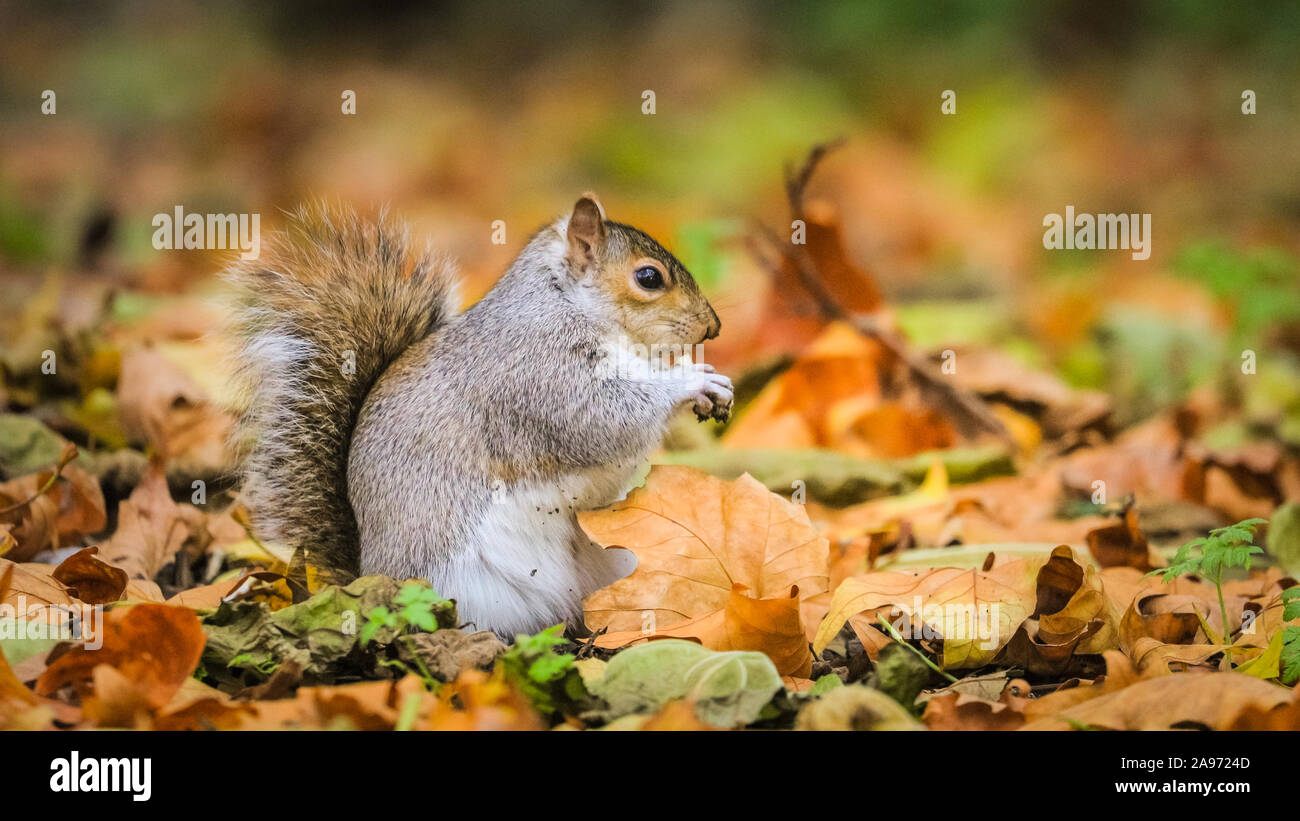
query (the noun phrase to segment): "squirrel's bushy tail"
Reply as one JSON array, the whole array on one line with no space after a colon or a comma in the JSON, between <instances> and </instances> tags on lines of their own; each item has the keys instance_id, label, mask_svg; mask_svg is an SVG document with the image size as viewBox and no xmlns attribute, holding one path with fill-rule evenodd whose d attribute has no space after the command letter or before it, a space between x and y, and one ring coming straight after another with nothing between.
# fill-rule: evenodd
<instances>
[{"instance_id":1,"label":"squirrel's bushy tail","mask_svg":"<svg viewBox=\"0 0 1300 821\"><path fill-rule=\"evenodd\" d=\"M245 404L235 443L244 460L244 496L258 534L283 546L306 551L309 563L347 579L359 573L359 539L345 479L351 435L365 398L379 376L408 347L428 335L455 312L454 274L449 263L427 251L410 249L407 229L381 214L374 222L362 220L353 211L316 206L303 207L292 215L290 227L263 244L260 259L235 264L225 275L239 290L233 326L239 346L236 371Z\"/></svg>"}]
</instances>

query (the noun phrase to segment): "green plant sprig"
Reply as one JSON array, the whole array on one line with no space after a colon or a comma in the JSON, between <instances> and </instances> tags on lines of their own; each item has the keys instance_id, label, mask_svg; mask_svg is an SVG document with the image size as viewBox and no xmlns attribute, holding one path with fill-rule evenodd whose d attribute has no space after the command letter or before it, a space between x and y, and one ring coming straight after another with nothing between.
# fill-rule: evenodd
<instances>
[{"instance_id":1,"label":"green plant sprig","mask_svg":"<svg viewBox=\"0 0 1300 821\"><path fill-rule=\"evenodd\" d=\"M1253 557L1264 552L1262 548L1253 544L1255 528L1267 521L1259 518L1253 518L1210 531L1209 535L1192 540L1179 548L1168 567L1151 571L1147 576L1158 575L1167 583L1180 576L1194 574L1203 576L1215 584L1220 608L1223 628L1222 644L1232 644L1222 585L1224 569L1238 567L1249 571Z\"/></svg>"}]
</instances>

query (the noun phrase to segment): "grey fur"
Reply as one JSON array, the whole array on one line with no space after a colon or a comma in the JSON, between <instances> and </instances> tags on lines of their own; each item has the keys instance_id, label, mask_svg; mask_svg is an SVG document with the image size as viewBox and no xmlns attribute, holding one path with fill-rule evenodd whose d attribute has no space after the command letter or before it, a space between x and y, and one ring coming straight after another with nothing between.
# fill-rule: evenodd
<instances>
[{"instance_id":1,"label":"grey fur","mask_svg":"<svg viewBox=\"0 0 1300 821\"><path fill-rule=\"evenodd\" d=\"M407 253L393 246L398 235L380 227L377 242L349 216L337 241L306 231L306 249L289 251L291 258L329 271L327 294L296 283L303 269L238 271L237 279L257 289L244 314L245 351L258 349L258 340L291 337L311 347L296 371L267 364L255 354L244 357L255 377L249 428L257 430L247 474L255 520L269 522L268 533L289 546L329 545L323 555L343 571L430 578L440 593L456 598L464 618L505 635L537 629L580 614L582 597L630 571L628 563L591 544L577 524L576 511L605 505L623 493L633 469L660 441L672 412L692 401L700 414L726 417L731 397L729 381L705 366L692 366L671 378L631 379L607 368L612 342L628 331L595 271L575 270L565 253L565 220L539 231L490 293L463 314L453 315L448 303L451 281L446 270L423 257L410 281L394 277ZM677 308L645 309L647 325L679 342L693 343L717 333L717 318L684 267L643 233L608 221L607 258L651 256L670 268L681 289ZM343 381L325 365L346 345L358 345L358 374Z\"/></svg>"},{"instance_id":2,"label":"grey fur","mask_svg":"<svg viewBox=\"0 0 1300 821\"><path fill-rule=\"evenodd\" d=\"M410 249L406 229L381 215L374 223L363 222L354 212L305 205L292 216L290 231L271 237L259 259L235 264L225 275L240 291L233 332L241 344L236 363L246 406L237 431L237 448L245 454L243 492L263 537L292 548L307 550L311 559L345 577L359 570L357 529L345 487L346 458L357 413L375 380L404 349L424 338L455 310L454 275L445 261ZM344 374L348 351L353 353L353 373Z\"/></svg>"}]
</instances>

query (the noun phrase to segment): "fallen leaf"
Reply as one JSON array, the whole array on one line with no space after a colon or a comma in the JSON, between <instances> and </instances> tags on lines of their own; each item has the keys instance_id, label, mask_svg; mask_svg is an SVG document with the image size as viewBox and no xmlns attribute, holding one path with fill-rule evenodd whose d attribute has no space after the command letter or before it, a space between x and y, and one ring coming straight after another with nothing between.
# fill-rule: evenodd
<instances>
[{"instance_id":1,"label":"fallen leaf","mask_svg":"<svg viewBox=\"0 0 1300 821\"><path fill-rule=\"evenodd\" d=\"M126 572L95 558L99 548L92 546L77 552L60 563L52 572L52 577L66 586L71 595L89 604L102 604L119 600L126 589L128 578Z\"/></svg>"},{"instance_id":2,"label":"fallen leaf","mask_svg":"<svg viewBox=\"0 0 1300 821\"><path fill-rule=\"evenodd\" d=\"M715 731L719 728L699 720L694 703L686 700L671 701L662 707L659 711L645 718L639 729L643 731Z\"/></svg>"},{"instance_id":3,"label":"fallen leaf","mask_svg":"<svg viewBox=\"0 0 1300 821\"><path fill-rule=\"evenodd\" d=\"M429 632L418 633L410 637L408 642L397 643L399 656L409 663L414 664L417 657L427 670L440 681L449 682L456 680L463 671L474 669L489 669L496 658L506 651L506 647L494 633L485 630L469 634L452 627Z\"/></svg>"},{"instance_id":4,"label":"fallen leaf","mask_svg":"<svg viewBox=\"0 0 1300 821\"><path fill-rule=\"evenodd\" d=\"M133 440L147 442L166 463L184 465L192 473L217 473L230 462L230 455L227 447L233 423L231 415L215 405L198 383L164 354L152 348L136 348L123 355L117 393L123 429Z\"/></svg>"},{"instance_id":5,"label":"fallen leaf","mask_svg":"<svg viewBox=\"0 0 1300 821\"><path fill-rule=\"evenodd\" d=\"M24 686L14 673L5 656L2 645L0 645L0 702L15 700L19 701L30 706L39 703L39 698L35 693ZM6 600L11 587L15 570L13 565L9 563L0 576L0 601Z\"/></svg>"},{"instance_id":6,"label":"fallen leaf","mask_svg":"<svg viewBox=\"0 0 1300 821\"><path fill-rule=\"evenodd\" d=\"M799 730L834 731L896 731L919 730L925 729L902 705L880 691L861 685L851 685L833 689L803 707L797 716L795 728Z\"/></svg>"},{"instance_id":7,"label":"fallen leaf","mask_svg":"<svg viewBox=\"0 0 1300 821\"><path fill-rule=\"evenodd\" d=\"M1248 707L1266 711L1280 705L1292 703L1293 694L1286 689L1251 676L1230 672L1191 673L1163 675L1141 680L1110 692L1106 692L1028 724L1025 729L1065 729L1079 725L1114 730L1161 730L1199 728L1227 729Z\"/></svg>"},{"instance_id":8,"label":"fallen leaf","mask_svg":"<svg viewBox=\"0 0 1300 821\"><path fill-rule=\"evenodd\" d=\"M827 590L828 544L811 525L804 510L767 490L747 475L728 483L689 468L655 466L643 486L606 510L581 514L580 521L589 535L602 545L623 547L635 553L640 561L633 574L587 597L584 613L589 629L609 631L597 644L615 646L655 636L691 636L713 649L753 649L768 653L787 675L805 671L810 663L806 647L808 627L801 612L818 608L815 598Z\"/></svg>"},{"instance_id":9,"label":"fallen leaf","mask_svg":"<svg viewBox=\"0 0 1300 821\"><path fill-rule=\"evenodd\" d=\"M818 656L847 620L859 613L891 607L891 621L901 612L910 627L911 635L919 637L930 630L944 637L943 668L977 667L989 663L1034 609L1036 573L1046 561L1046 555L1040 559L1022 559L987 570L939 568L926 572L877 572L847 579L834 591L827 616L819 626L812 648Z\"/></svg>"},{"instance_id":10,"label":"fallen leaf","mask_svg":"<svg viewBox=\"0 0 1300 821\"><path fill-rule=\"evenodd\" d=\"M163 708L198 665L206 639L198 617L189 609L156 604L138 604L123 608L116 608L107 612L102 627L102 646L95 650L78 644L51 663L37 681L37 695L49 695L69 683L83 689L95 679L95 668L103 664L114 668L121 676L100 679L106 684L117 686L122 678L129 680L150 709ZM93 697L104 699L106 695L93 690Z\"/></svg>"},{"instance_id":11,"label":"fallen leaf","mask_svg":"<svg viewBox=\"0 0 1300 821\"><path fill-rule=\"evenodd\" d=\"M166 600L167 604L186 607L197 610L215 610L223 601L247 582L252 574L245 574L237 578L200 586L182 591Z\"/></svg>"},{"instance_id":12,"label":"fallen leaf","mask_svg":"<svg viewBox=\"0 0 1300 821\"><path fill-rule=\"evenodd\" d=\"M66 606L73 605L76 601L64 585L52 576L55 569L52 565L33 563L16 563L0 558L0 572L11 573L12 582L0 604L7 604L21 611L32 605L51 605ZM52 608L45 607L46 612L52 612Z\"/></svg>"},{"instance_id":13,"label":"fallen leaf","mask_svg":"<svg viewBox=\"0 0 1300 821\"><path fill-rule=\"evenodd\" d=\"M933 697L927 701L923 721L927 728L933 730L956 730L965 731L988 730L1002 731L1019 729L1026 722L1023 713L1004 703L962 693L951 692Z\"/></svg>"},{"instance_id":14,"label":"fallen leaf","mask_svg":"<svg viewBox=\"0 0 1300 821\"><path fill-rule=\"evenodd\" d=\"M727 447L798 448L832 445L831 438L824 427L833 406L846 400L858 402L864 408L880 398L880 373L891 356L879 343L864 336L845 323L832 323L796 359L790 368L769 382L726 432L722 441Z\"/></svg>"},{"instance_id":15,"label":"fallen leaf","mask_svg":"<svg viewBox=\"0 0 1300 821\"><path fill-rule=\"evenodd\" d=\"M70 463L78 457L77 447L66 442L56 463L49 469L17 478L0 485L0 523L6 535L1 553L14 560L28 559L47 549L56 549L64 543L104 529L106 522L104 498L97 479Z\"/></svg>"},{"instance_id":16,"label":"fallen leaf","mask_svg":"<svg viewBox=\"0 0 1300 821\"><path fill-rule=\"evenodd\" d=\"M762 709L782 687L782 681L770 659L757 652L716 652L689 641L664 639L629 648L615 655L606 665L603 678L589 684L589 690L608 704L607 718L617 718L628 714L654 712L670 702L683 699L693 702L697 717L716 728L741 726L755 721Z\"/></svg>"},{"instance_id":17,"label":"fallen leaf","mask_svg":"<svg viewBox=\"0 0 1300 821\"><path fill-rule=\"evenodd\" d=\"M1138 524L1138 513L1134 507L1129 507L1119 522L1094 529L1087 533L1087 544L1092 555L1102 567L1127 566L1146 572L1163 565L1149 547L1146 535Z\"/></svg>"},{"instance_id":18,"label":"fallen leaf","mask_svg":"<svg viewBox=\"0 0 1300 821\"><path fill-rule=\"evenodd\" d=\"M150 465L140 483L119 506L117 531L102 547L102 559L125 570L131 579L150 580L184 548L193 555L200 555L206 548L211 537L205 526L205 515L194 506L178 504L172 500L161 463L155 460Z\"/></svg>"}]
</instances>

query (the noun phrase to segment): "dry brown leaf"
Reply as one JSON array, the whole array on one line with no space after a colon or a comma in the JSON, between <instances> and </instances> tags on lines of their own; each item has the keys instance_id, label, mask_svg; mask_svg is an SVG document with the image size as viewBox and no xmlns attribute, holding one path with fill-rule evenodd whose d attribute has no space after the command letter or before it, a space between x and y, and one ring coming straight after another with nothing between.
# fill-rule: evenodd
<instances>
[{"instance_id":1,"label":"dry brown leaf","mask_svg":"<svg viewBox=\"0 0 1300 821\"><path fill-rule=\"evenodd\" d=\"M828 445L830 437L824 426L832 408L838 403L848 400L859 402L864 409L880 398L880 373L891 356L880 344L864 336L845 323L833 323L796 359L789 369L768 383L741 416L730 425L722 441L730 447L797 448Z\"/></svg>"},{"instance_id":2,"label":"dry brown leaf","mask_svg":"<svg viewBox=\"0 0 1300 821\"><path fill-rule=\"evenodd\" d=\"M666 704L658 711L648 717L639 729L643 731L717 731L721 728L702 722L696 715L694 703L686 700L676 700Z\"/></svg>"},{"instance_id":3,"label":"dry brown leaf","mask_svg":"<svg viewBox=\"0 0 1300 821\"><path fill-rule=\"evenodd\" d=\"M928 700L922 719L930 730L959 730L963 731L996 730L1001 731L1018 729L1026 722L1023 713L1011 705L978 697L973 695L952 692L934 696Z\"/></svg>"},{"instance_id":4,"label":"dry brown leaf","mask_svg":"<svg viewBox=\"0 0 1300 821\"><path fill-rule=\"evenodd\" d=\"M1248 708L1264 711L1293 702L1293 692L1252 676L1231 672L1191 672L1157 676L1141 680L1060 710L1052 715L1032 722L1024 729L1067 729L1074 725L1117 730L1160 730L1197 728L1226 729Z\"/></svg>"},{"instance_id":5,"label":"dry brown leaf","mask_svg":"<svg viewBox=\"0 0 1300 821\"><path fill-rule=\"evenodd\" d=\"M925 635L926 628L943 637L942 666L946 669L970 668L1011 657L1008 663L1027 666L1044 673L1060 673L1076 653L1094 655L1116 645L1119 614L1104 593L1096 568L1081 566L1070 547L1061 544L1050 553L1003 562L990 553L981 569L943 568L869 573L845 580L834 592L827 617L819 627L814 643L814 652L820 653L847 620L864 644L878 644L881 636L864 632L882 608L889 608L890 620L910 623L912 637ZM947 624L936 623L941 617Z\"/></svg>"},{"instance_id":6,"label":"dry brown leaf","mask_svg":"<svg viewBox=\"0 0 1300 821\"><path fill-rule=\"evenodd\" d=\"M425 690L419 678L411 675L396 681L375 681L333 686L303 687L290 699L250 702L237 712L240 705L201 702L189 708L182 717L186 720L215 720L218 726L234 724L240 729L316 729L341 727L368 730L391 730L397 725L408 705L413 706L410 728L430 730L541 730L548 726L526 700L499 677L471 669L440 690L436 696Z\"/></svg>"},{"instance_id":7,"label":"dry brown leaf","mask_svg":"<svg viewBox=\"0 0 1300 821\"><path fill-rule=\"evenodd\" d=\"M587 624L593 630L608 628L604 646L655 636L695 637L712 649L752 649L768 653L787 675L805 667L807 626L800 612L818 608L815 598L827 591L828 544L810 524L804 509L770 492L747 474L729 483L688 467L655 466L643 486L606 510L581 514L580 521L589 535L603 546L621 546L636 553L639 563L636 572L587 598L584 612Z\"/></svg>"},{"instance_id":8,"label":"dry brown leaf","mask_svg":"<svg viewBox=\"0 0 1300 821\"><path fill-rule=\"evenodd\" d=\"M960 437L951 422L939 412L916 401L887 400L876 402L859 402L848 400L832 407L826 419L826 445L846 453L864 458L899 458L922 452L947 449L959 443Z\"/></svg>"},{"instance_id":9,"label":"dry brown leaf","mask_svg":"<svg viewBox=\"0 0 1300 821\"><path fill-rule=\"evenodd\" d=\"M103 547L102 556L104 560L125 570L132 579L151 580L183 547L196 555L206 549L210 537L205 524L205 515L194 506L177 504L172 500L161 464L154 460L128 499L119 504L118 529Z\"/></svg>"},{"instance_id":10,"label":"dry brown leaf","mask_svg":"<svg viewBox=\"0 0 1300 821\"><path fill-rule=\"evenodd\" d=\"M1150 548L1145 534L1139 525L1137 509L1129 507L1120 521L1088 531L1086 539L1090 552L1102 567L1127 566L1145 572L1163 564Z\"/></svg>"},{"instance_id":11,"label":"dry brown leaf","mask_svg":"<svg viewBox=\"0 0 1300 821\"><path fill-rule=\"evenodd\" d=\"M1120 620L1119 638L1120 649L1132 656L1139 641L1143 639L1153 639L1160 643L1183 644L1194 642L1200 630L1202 617L1208 612L1208 606L1196 597L1188 595L1166 595L1153 591L1138 593Z\"/></svg>"},{"instance_id":12,"label":"dry brown leaf","mask_svg":"<svg viewBox=\"0 0 1300 821\"><path fill-rule=\"evenodd\" d=\"M153 710L165 706L198 665L206 639L198 617L189 609L156 604L138 604L107 611L102 628L103 644L96 650L78 644L51 663L37 681L36 693L47 696L66 685L72 684L83 690L90 684L102 684L110 690L103 693L91 686L89 698L98 699L96 709L103 715L118 716L119 712L113 705L128 692L121 685L121 678L128 680L144 704ZM115 669L120 676L96 677L95 668L105 664Z\"/></svg>"},{"instance_id":13,"label":"dry brown leaf","mask_svg":"<svg viewBox=\"0 0 1300 821\"><path fill-rule=\"evenodd\" d=\"M1225 646L1218 644L1168 644L1151 637L1138 638L1129 653L1138 671L1145 676L1166 674L1174 672L1169 665L1176 664L1188 667L1205 666L1208 660L1225 652Z\"/></svg>"},{"instance_id":14,"label":"dry brown leaf","mask_svg":"<svg viewBox=\"0 0 1300 821\"><path fill-rule=\"evenodd\" d=\"M771 279L753 336L740 340L749 347L747 353L754 351L762 353L795 350L813 340L825 325L817 300L809 293L799 273L798 264L789 250L792 246L781 244L767 250L771 258L765 266ZM869 313L882 311L883 302L873 277L851 258L844 241L840 219L833 205L826 200L809 200L804 205L801 217L805 225L806 265L812 268L820 285L845 310L856 313Z\"/></svg>"},{"instance_id":15,"label":"dry brown leaf","mask_svg":"<svg viewBox=\"0 0 1300 821\"><path fill-rule=\"evenodd\" d=\"M1075 663L1076 657L1096 655L1117 646L1120 613L1105 593L1099 572L1093 565L1078 565L1070 548L1061 545L1053 550L1051 557L1038 573L1036 612L1039 618L1026 620L998 658L999 663L1024 668L1035 675L1060 676Z\"/></svg>"},{"instance_id":16,"label":"dry brown leaf","mask_svg":"<svg viewBox=\"0 0 1300 821\"><path fill-rule=\"evenodd\" d=\"M58 527L61 543L65 543L75 537L95 534L105 529L107 523L105 499L98 479L74 463L63 468L58 485L61 489Z\"/></svg>"},{"instance_id":17,"label":"dry brown leaf","mask_svg":"<svg viewBox=\"0 0 1300 821\"><path fill-rule=\"evenodd\" d=\"M216 609L226 597L243 585L251 575L245 574L236 579L227 579L223 581L197 587L182 591L166 600L167 604L176 605L198 610Z\"/></svg>"},{"instance_id":18,"label":"dry brown leaf","mask_svg":"<svg viewBox=\"0 0 1300 821\"><path fill-rule=\"evenodd\" d=\"M58 526L60 490L57 484L42 493L40 491L52 474L47 472L22 476L0 485L0 511L0 521L9 526L8 535L14 542L5 555L13 561L25 561L44 550L59 547Z\"/></svg>"},{"instance_id":19,"label":"dry brown leaf","mask_svg":"<svg viewBox=\"0 0 1300 821\"><path fill-rule=\"evenodd\" d=\"M496 673L491 674L478 670L466 670L453 682L439 691L437 704L427 721L417 726L430 730L540 730L546 728L546 723L521 694L511 687ZM418 680L413 680L412 686L420 686Z\"/></svg>"},{"instance_id":20,"label":"dry brown leaf","mask_svg":"<svg viewBox=\"0 0 1300 821\"><path fill-rule=\"evenodd\" d=\"M169 703L152 717L152 728L166 731L228 729L237 729L254 715L254 708L252 704L235 700L224 693L191 677L184 682L174 695ZM287 662L281 669L293 663Z\"/></svg>"},{"instance_id":21,"label":"dry brown leaf","mask_svg":"<svg viewBox=\"0 0 1300 821\"><path fill-rule=\"evenodd\" d=\"M128 580L126 572L96 558L99 548L93 546L84 549L68 557L53 570L52 577L67 587L69 593L84 602L91 604L102 604L119 600L126 589Z\"/></svg>"},{"instance_id":22,"label":"dry brown leaf","mask_svg":"<svg viewBox=\"0 0 1300 821\"><path fill-rule=\"evenodd\" d=\"M49 469L19 477L0 485L0 554L14 561L27 560L47 549L55 549L82 536L98 532L106 525L105 503L98 480L80 468L70 464L78 455L76 447L68 442L56 464Z\"/></svg>"},{"instance_id":23,"label":"dry brown leaf","mask_svg":"<svg viewBox=\"0 0 1300 821\"><path fill-rule=\"evenodd\" d=\"M818 656L851 617L885 607L898 608L910 623L913 636L923 635L925 627L945 636L942 667L958 669L989 664L1003 645L1009 641L1021 623L1035 611L1037 573L1048 558L1044 558L1022 559L986 569L940 568L927 571L900 571L871 573L845 580L833 594L829 610L816 635L813 649ZM941 614L947 625L926 621L926 610Z\"/></svg>"},{"instance_id":24,"label":"dry brown leaf","mask_svg":"<svg viewBox=\"0 0 1300 821\"><path fill-rule=\"evenodd\" d=\"M1300 685L1297 690L1293 691L1293 698L1290 703L1280 704L1266 710L1254 705L1247 705L1231 724L1224 729L1235 731L1300 731Z\"/></svg>"},{"instance_id":25,"label":"dry brown leaf","mask_svg":"<svg viewBox=\"0 0 1300 821\"><path fill-rule=\"evenodd\" d=\"M659 638L682 638L696 641L711 649L720 651L751 650L765 653L772 659L779 673L785 676L805 677L811 673L812 658L802 620L797 586L792 588L788 595L765 599L751 598L743 585L736 584L723 609L649 633L642 631L623 631L604 634L596 639L596 645L604 647L619 647Z\"/></svg>"},{"instance_id":26,"label":"dry brown leaf","mask_svg":"<svg viewBox=\"0 0 1300 821\"><path fill-rule=\"evenodd\" d=\"M1048 695L1026 701L1023 706L1026 719L1030 724L1049 718L1064 710L1107 693L1115 692L1138 681L1140 677L1129 658L1117 650L1109 650L1102 653L1106 671L1104 676L1086 686L1076 679Z\"/></svg>"},{"instance_id":27,"label":"dry brown leaf","mask_svg":"<svg viewBox=\"0 0 1300 821\"><path fill-rule=\"evenodd\" d=\"M49 605L64 606L73 605L76 601L63 584L53 577L54 566L35 563L26 563L18 564L5 559L0 559L0 572L12 573L12 582L0 604L7 604L19 609L21 605ZM43 610L54 619L54 611L47 607Z\"/></svg>"},{"instance_id":28,"label":"dry brown leaf","mask_svg":"<svg viewBox=\"0 0 1300 821\"><path fill-rule=\"evenodd\" d=\"M180 463L198 471L219 469L230 461L227 445L232 427L232 416L216 406L198 383L166 356L153 348L137 348L123 355L118 391L123 430L135 440L147 442L167 463Z\"/></svg>"}]
</instances>

